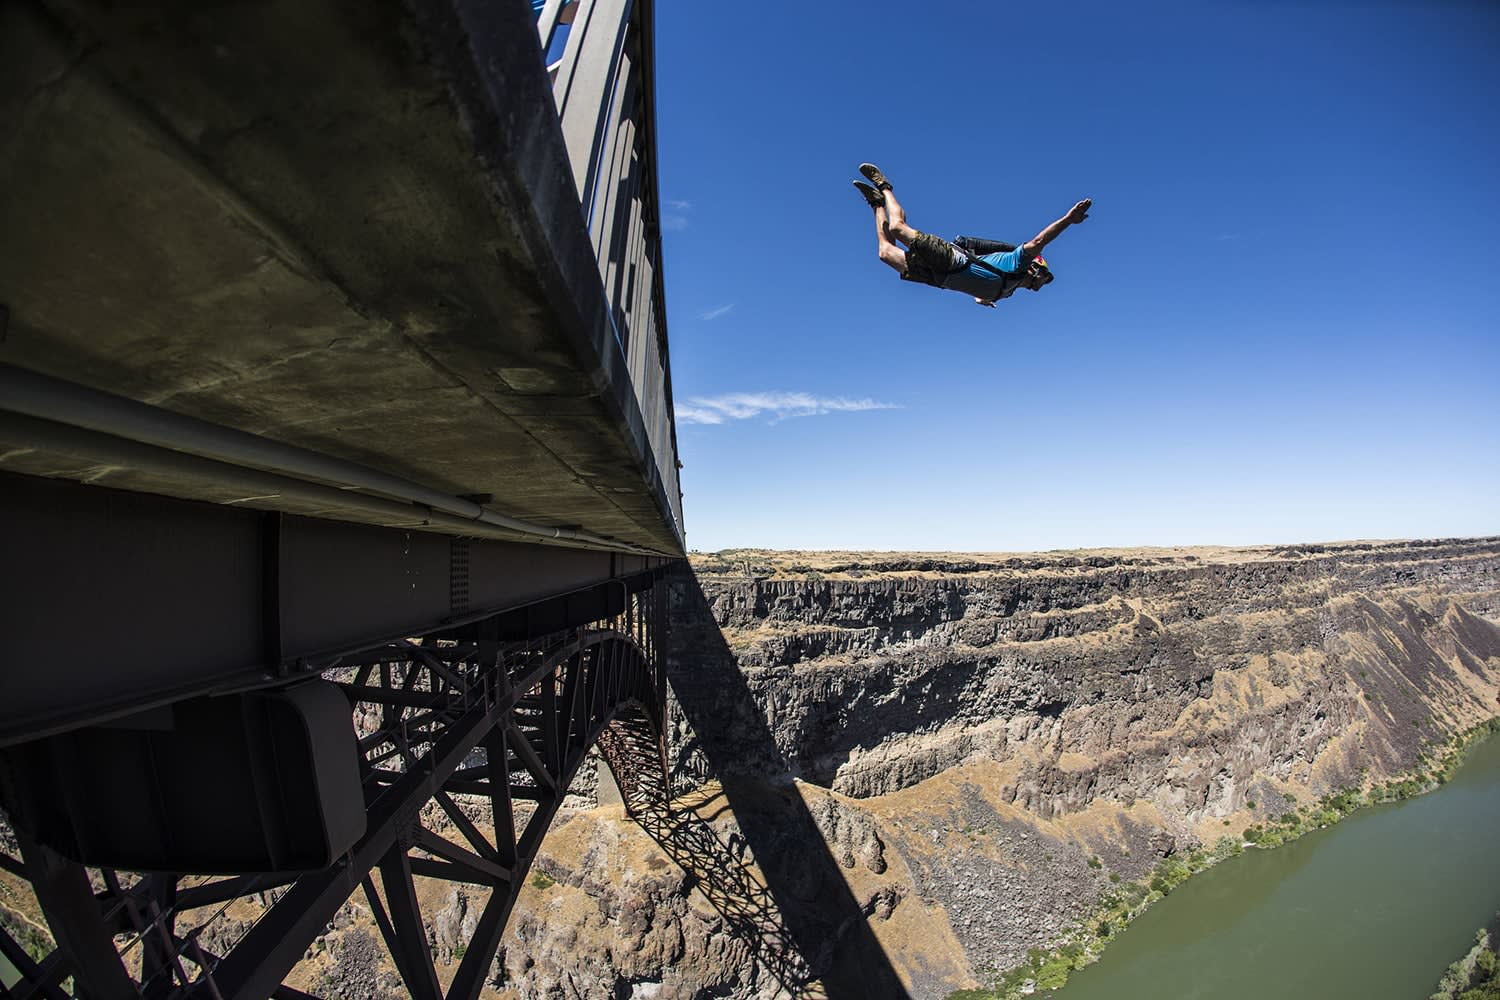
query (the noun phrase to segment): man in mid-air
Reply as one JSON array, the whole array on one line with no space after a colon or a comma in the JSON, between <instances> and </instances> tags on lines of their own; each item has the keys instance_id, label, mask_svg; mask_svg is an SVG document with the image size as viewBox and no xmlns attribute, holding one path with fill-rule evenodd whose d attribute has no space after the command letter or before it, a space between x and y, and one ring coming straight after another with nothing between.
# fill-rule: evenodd
<instances>
[{"instance_id":1,"label":"man in mid-air","mask_svg":"<svg viewBox=\"0 0 1500 1000\"><path fill-rule=\"evenodd\" d=\"M1092 200L1082 199L1069 212L1022 246L962 236L952 242L911 228L886 176L872 163L862 163L858 169L871 183L852 182L875 212L879 259L899 272L902 278L970 294L978 304L992 308L997 300L1009 297L1018 287L1038 291L1054 278L1040 251L1071 225L1086 220Z\"/></svg>"}]
</instances>

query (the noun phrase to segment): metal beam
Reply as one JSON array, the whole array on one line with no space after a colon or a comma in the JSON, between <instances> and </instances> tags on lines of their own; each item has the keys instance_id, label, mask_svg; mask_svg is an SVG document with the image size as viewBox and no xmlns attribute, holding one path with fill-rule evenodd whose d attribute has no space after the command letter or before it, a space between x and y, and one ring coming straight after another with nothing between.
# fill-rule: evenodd
<instances>
[{"instance_id":1,"label":"metal beam","mask_svg":"<svg viewBox=\"0 0 1500 1000\"><path fill-rule=\"evenodd\" d=\"M196 465L210 482L224 483L234 476L264 475L259 481L283 495L290 491L334 491L327 497L331 506L378 512L389 511L398 517L456 518L479 536L491 529L541 540L647 554L636 546L583 531L543 525L497 514L481 505L363 465L170 411L0 362L0 410L32 418L33 440L40 445L47 429L68 428L75 446L85 439L77 430L96 432L87 439L99 452L97 458L144 470L165 464L177 474L188 474L184 454L210 460ZM257 498L262 502L281 498L275 494Z\"/></svg>"},{"instance_id":2,"label":"metal beam","mask_svg":"<svg viewBox=\"0 0 1500 1000\"><path fill-rule=\"evenodd\" d=\"M334 522L0 473L0 542L10 579L26 582L0 604L0 627L12 665L50 663L65 636L72 665L65 683L55 671L24 667L6 671L0 705L0 747L205 693L283 683L340 651L449 627L527 605L485 627L495 636L522 628L528 619L548 625L605 617L619 587L592 587L666 562L625 554L496 541L466 540L468 561L456 564L450 557L454 539L445 535ZM466 574L468 608L454 614L452 578L456 568Z\"/></svg>"},{"instance_id":3,"label":"metal beam","mask_svg":"<svg viewBox=\"0 0 1500 1000\"><path fill-rule=\"evenodd\" d=\"M93 1000L135 1000L137 993L119 960L90 886L85 868L32 841L19 828L16 832L28 870L32 887L47 917L49 927L62 953L71 958L72 970L80 995Z\"/></svg>"},{"instance_id":4,"label":"metal beam","mask_svg":"<svg viewBox=\"0 0 1500 1000\"><path fill-rule=\"evenodd\" d=\"M299 875L248 935L223 957L204 957L198 938L206 924L178 933L186 912L252 894L288 880L289 871L178 887L184 874L164 871L132 885L101 869L107 892L93 893L84 869L23 838L24 868L63 947L47 959L54 974L65 961L98 996L126 996L112 936L125 931L145 936L145 995L167 995L171 982L186 983L182 960L188 958L210 973L187 990L189 996L233 1000L270 995L350 892L364 884L383 937L413 997L440 997L412 875L483 886L492 890L449 993L449 1000L474 997L485 978L500 932L567 787L600 732L618 712L639 712L654 692L658 669L629 635L615 629L632 625L623 614L593 628L540 637L535 643L489 649L466 645L391 643L378 658L380 685L359 703L383 708L363 765L365 834L326 869ZM465 790L489 797L493 805L494 842L450 799L449 790ZM422 684L458 698L449 711L434 712L382 698L381 691L417 694ZM465 839L451 841L420 826L419 815L430 797L438 800ZM511 809L513 795L538 798L518 838ZM514 714L522 693L553 688L554 698L530 697L521 719ZM372 768L369 757L386 757L385 743L401 752L386 768ZM545 753L535 753L527 735L551 734ZM525 761L516 770L529 784L511 785L512 751ZM480 744L488 757L483 767L462 765ZM348 674L369 681L374 668L367 663ZM383 893L374 890L373 868L380 868ZM482 776L488 781L455 780L455 775ZM41 974L28 969L29 983L40 984ZM642 759L636 765L650 770L658 762Z\"/></svg>"},{"instance_id":5,"label":"metal beam","mask_svg":"<svg viewBox=\"0 0 1500 1000\"><path fill-rule=\"evenodd\" d=\"M32 1000L37 997L46 1000L70 1000L56 983L67 975L68 965L61 951L53 951L41 964L34 961L28 952L4 930L0 927L0 956L9 961L20 979L11 984L7 996L13 1000Z\"/></svg>"},{"instance_id":6,"label":"metal beam","mask_svg":"<svg viewBox=\"0 0 1500 1000\"><path fill-rule=\"evenodd\" d=\"M512 871L455 844L424 828L419 828L416 832L416 845L426 851L453 864L466 868L482 878L486 877L494 882L508 882L512 877Z\"/></svg>"},{"instance_id":7,"label":"metal beam","mask_svg":"<svg viewBox=\"0 0 1500 1000\"><path fill-rule=\"evenodd\" d=\"M413 1000L443 1000L423 925L420 907L412 880L412 867L403 843L399 840L389 848L379 864L382 885L393 933L387 940L387 946Z\"/></svg>"},{"instance_id":8,"label":"metal beam","mask_svg":"<svg viewBox=\"0 0 1500 1000\"><path fill-rule=\"evenodd\" d=\"M493 711L481 707L461 718L441 737L429 756L430 767L407 773L371 806L367 835L335 866L299 880L228 955L214 972L214 982L226 998L241 1000L267 996L296 964L311 939L324 927L360 880L394 845L409 809L430 797L497 720Z\"/></svg>"}]
</instances>

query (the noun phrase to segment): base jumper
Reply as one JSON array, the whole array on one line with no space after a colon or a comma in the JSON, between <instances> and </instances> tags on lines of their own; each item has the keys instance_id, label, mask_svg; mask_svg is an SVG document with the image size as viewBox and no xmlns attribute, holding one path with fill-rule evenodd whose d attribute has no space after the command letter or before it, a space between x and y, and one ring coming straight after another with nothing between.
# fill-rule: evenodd
<instances>
[{"instance_id":1,"label":"base jumper","mask_svg":"<svg viewBox=\"0 0 1500 1000\"><path fill-rule=\"evenodd\" d=\"M871 183L852 182L875 212L879 259L899 272L903 280L912 280L971 295L978 304L992 308L997 300L1009 297L1018 287L1037 291L1053 280L1052 272L1039 252L1069 226L1084 221L1092 204L1090 198L1078 202L1065 216L1047 226L1036 237L1019 247L1008 243L962 236L951 242L910 227L888 180L875 164L863 163L858 169Z\"/></svg>"}]
</instances>

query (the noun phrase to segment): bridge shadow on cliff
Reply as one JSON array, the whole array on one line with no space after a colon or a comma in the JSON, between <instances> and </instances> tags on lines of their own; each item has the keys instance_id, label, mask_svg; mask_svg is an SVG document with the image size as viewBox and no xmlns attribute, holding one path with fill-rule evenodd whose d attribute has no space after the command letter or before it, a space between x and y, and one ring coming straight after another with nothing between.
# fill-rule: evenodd
<instances>
[{"instance_id":1,"label":"bridge shadow on cliff","mask_svg":"<svg viewBox=\"0 0 1500 1000\"><path fill-rule=\"evenodd\" d=\"M756 963L779 983L787 995L814 1000L828 995L811 984L815 978L770 891L753 874L748 863L739 856L733 834L727 842L702 814L722 798L722 793L700 791L670 804L663 796L641 797L631 814L675 864L692 879L692 883L722 917L731 935L749 949Z\"/></svg>"},{"instance_id":2,"label":"bridge shadow on cliff","mask_svg":"<svg viewBox=\"0 0 1500 1000\"><path fill-rule=\"evenodd\" d=\"M747 943L754 947L785 934L802 958L773 970L779 977L805 965L806 975L822 982L821 994L802 986L791 989L795 996L825 995L830 1000L869 1000L909 996L868 923L869 914L854 896L803 799L796 790L766 720L744 680L696 578L687 570L674 577L669 680L696 738L696 747L717 779L766 883L764 892L781 917L768 922L760 899L746 901L758 915L755 926L774 933Z\"/></svg>"}]
</instances>

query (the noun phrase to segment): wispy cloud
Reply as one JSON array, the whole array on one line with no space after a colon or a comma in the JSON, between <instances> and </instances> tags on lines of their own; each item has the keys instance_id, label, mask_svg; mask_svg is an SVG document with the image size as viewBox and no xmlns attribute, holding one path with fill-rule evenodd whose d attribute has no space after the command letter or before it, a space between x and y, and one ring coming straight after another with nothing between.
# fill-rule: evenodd
<instances>
[{"instance_id":1,"label":"wispy cloud","mask_svg":"<svg viewBox=\"0 0 1500 1000\"><path fill-rule=\"evenodd\" d=\"M690 223L688 216L693 207L691 201L676 199L667 199L663 202L665 210L660 213L660 224L663 229L669 231L679 231L687 229Z\"/></svg>"},{"instance_id":2,"label":"wispy cloud","mask_svg":"<svg viewBox=\"0 0 1500 1000\"><path fill-rule=\"evenodd\" d=\"M775 422L789 418L821 415L836 412L848 412L899 408L894 405L869 399L824 398L801 392L765 392L761 393L733 393L712 397L694 397L675 406L677 422L718 425L730 420L749 419L765 415Z\"/></svg>"},{"instance_id":3,"label":"wispy cloud","mask_svg":"<svg viewBox=\"0 0 1500 1000\"><path fill-rule=\"evenodd\" d=\"M716 307L705 312L700 315L700 319L704 321L711 321L721 317L730 312L734 307L734 303L728 304Z\"/></svg>"},{"instance_id":4,"label":"wispy cloud","mask_svg":"<svg viewBox=\"0 0 1500 1000\"><path fill-rule=\"evenodd\" d=\"M1236 233L1221 233L1216 237L1216 241L1224 242L1225 241L1234 241L1240 239L1240 234Z\"/></svg>"}]
</instances>

